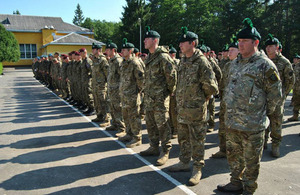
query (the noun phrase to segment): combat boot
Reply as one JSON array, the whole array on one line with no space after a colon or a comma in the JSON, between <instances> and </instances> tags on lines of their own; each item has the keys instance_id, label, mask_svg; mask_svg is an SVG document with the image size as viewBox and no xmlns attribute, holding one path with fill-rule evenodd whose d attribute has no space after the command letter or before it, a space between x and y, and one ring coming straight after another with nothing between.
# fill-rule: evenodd
<instances>
[{"instance_id":1,"label":"combat boot","mask_svg":"<svg viewBox=\"0 0 300 195\"><path fill-rule=\"evenodd\" d=\"M109 121L105 121L99 124L100 127L105 127L109 125L111 123Z\"/></svg>"},{"instance_id":2,"label":"combat boot","mask_svg":"<svg viewBox=\"0 0 300 195\"><path fill-rule=\"evenodd\" d=\"M124 129L122 130L120 129L116 134L115 136L118 137L122 137L126 135L126 131Z\"/></svg>"},{"instance_id":3,"label":"combat boot","mask_svg":"<svg viewBox=\"0 0 300 195\"><path fill-rule=\"evenodd\" d=\"M208 127L207 132L213 132L214 131L214 127Z\"/></svg>"},{"instance_id":4,"label":"combat boot","mask_svg":"<svg viewBox=\"0 0 300 195\"><path fill-rule=\"evenodd\" d=\"M272 156L277 158L280 157L280 152L279 145L276 145L272 144Z\"/></svg>"},{"instance_id":5,"label":"combat boot","mask_svg":"<svg viewBox=\"0 0 300 195\"><path fill-rule=\"evenodd\" d=\"M131 141L126 144L127 149L128 148L132 148L136 146L138 146L142 144L142 142L140 138L133 138Z\"/></svg>"},{"instance_id":6,"label":"combat boot","mask_svg":"<svg viewBox=\"0 0 300 195\"><path fill-rule=\"evenodd\" d=\"M103 122L104 120L102 116L100 115L98 115L97 118L93 119L92 122Z\"/></svg>"},{"instance_id":7,"label":"combat boot","mask_svg":"<svg viewBox=\"0 0 300 195\"><path fill-rule=\"evenodd\" d=\"M191 178L189 180L189 185L193 186L198 184L200 181L202 175L201 168L193 166L193 169Z\"/></svg>"},{"instance_id":8,"label":"combat boot","mask_svg":"<svg viewBox=\"0 0 300 195\"><path fill-rule=\"evenodd\" d=\"M299 119L298 120L299 115L298 112L294 112L293 117L289 118L288 117L288 121L298 121Z\"/></svg>"},{"instance_id":9,"label":"combat boot","mask_svg":"<svg viewBox=\"0 0 300 195\"><path fill-rule=\"evenodd\" d=\"M213 154L212 154L211 158L226 158L226 153L222 151L218 151L217 153Z\"/></svg>"},{"instance_id":10,"label":"combat boot","mask_svg":"<svg viewBox=\"0 0 300 195\"><path fill-rule=\"evenodd\" d=\"M169 158L169 151L163 152L165 151L161 151L157 161L156 164L158 166L164 165L167 161Z\"/></svg>"},{"instance_id":11,"label":"combat boot","mask_svg":"<svg viewBox=\"0 0 300 195\"><path fill-rule=\"evenodd\" d=\"M157 147L150 146L147 150L141 151L140 154L142 156L158 156L159 154L159 148Z\"/></svg>"},{"instance_id":12,"label":"combat boot","mask_svg":"<svg viewBox=\"0 0 300 195\"><path fill-rule=\"evenodd\" d=\"M180 162L168 168L168 171L173 172L186 172L190 171L190 167L189 163L184 163L180 161Z\"/></svg>"},{"instance_id":13,"label":"combat boot","mask_svg":"<svg viewBox=\"0 0 300 195\"><path fill-rule=\"evenodd\" d=\"M267 143L268 145L268 139L265 138L264 143L264 149L267 149L268 147Z\"/></svg>"},{"instance_id":14,"label":"combat boot","mask_svg":"<svg viewBox=\"0 0 300 195\"><path fill-rule=\"evenodd\" d=\"M118 140L124 142L128 142L132 140L132 137L130 135L126 134L126 135L122 137L118 137Z\"/></svg>"},{"instance_id":15,"label":"combat boot","mask_svg":"<svg viewBox=\"0 0 300 195\"><path fill-rule=\"evenodd\" d=\"M104 130L111 131L117 130L117 127L113 125L106 127L106 129Z\"/></svg>"},{"instance_id":16,"label":"combat boot","mask_svg":"<svg viewBox=\"0 0 300 195\"><path fill-rule=\"evenodd\" d=\"M218 185L217 188L219 191L226 192L231 192L242 193L243 191L243 186L241 182L237 183L235 183L231 182L227 184Z\"/></svg>"}]
</instances>

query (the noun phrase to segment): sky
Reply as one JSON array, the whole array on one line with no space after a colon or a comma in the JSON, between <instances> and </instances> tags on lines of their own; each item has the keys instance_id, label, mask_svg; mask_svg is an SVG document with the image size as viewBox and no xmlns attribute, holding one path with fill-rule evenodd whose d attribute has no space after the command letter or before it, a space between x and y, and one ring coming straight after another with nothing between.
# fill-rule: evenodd
<instances>
[{"instance_id":1,"label":"sky","mask_svg":"<svg viewBox=\"0 0 300 195\"><path fill-rule=\"evenodd\" d=\"M123 10L123 6L127 5L125 0L49 0L51 1L43 0L0 0L0 14L13 14L14 11L18 10L23 15L46 16L61 17L64 22L71 23L74 17L76 8L78 3L79 3L82 11L85 18L88 17L92 19L105 20L111 22L117 22L121 21L122 14Z\"/></svg>"}]
</instances>

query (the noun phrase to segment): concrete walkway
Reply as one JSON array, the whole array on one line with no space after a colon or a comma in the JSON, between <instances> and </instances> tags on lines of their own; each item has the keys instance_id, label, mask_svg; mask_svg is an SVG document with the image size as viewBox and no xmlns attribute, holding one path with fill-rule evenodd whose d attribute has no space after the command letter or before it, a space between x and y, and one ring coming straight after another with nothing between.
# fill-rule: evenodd
<instances>
[{"instance_id":1,"label":"concrete walkway","mask_svg":"<svg viewBox=\"0 0 300 195\"><path fill-rule=\"evenodd\" d=\"M4 75L0 77L0 194L133 194L204 194L223 194L216 190L216 185L229 182L229 171L226 159L210 159L211 154L218 151L218 140L217 131L207 134L205 161L206 165L203 170L202 180L199 185L192 187L186 185L191 173L169 173L166 168L178 162L179 147L176 140L172 140L173 144L169 160L165 166L155 167L156 157L143 158L137 154L149 146L146 129L143 130L143 145L132 149L126 149L123 143L117 141L114 137L115 131L105 131L89 120L96 116L85 117L34 79L30 69L4 69ZM283 142L281 148L281 157L276 159L270 156L270 149L265 151L263 155L256 194L299 194L300 190L300 132L300 122L292 122L283 124ZM292 107L288 107L291 96L286 103L285 119L291 116Z\"/></svg>"}]
</instances>

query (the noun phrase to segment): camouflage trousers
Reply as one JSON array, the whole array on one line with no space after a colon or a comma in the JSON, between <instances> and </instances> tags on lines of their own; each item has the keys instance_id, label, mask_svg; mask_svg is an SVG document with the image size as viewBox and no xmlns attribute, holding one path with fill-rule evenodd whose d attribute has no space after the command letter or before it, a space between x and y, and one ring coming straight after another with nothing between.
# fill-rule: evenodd
<instances>
[{"instance_id":1,"label":"camouflage trousers","mask_svg":"<svg viewBox=\"0 0 300 195\"><path fill-rule=\"evenodd\" d=\"M226 109L224 101L221 100L220 106L219 119L219 129L218 133L219 141L219 145L220 151L226 153L226 133L225 118L224 116Z\"/></svg>"},{"instance_id":2,"label":"camouflage trousers","mask_svg":"<svg viewBox=\"0 0 300 195\"><path fill-rule=\"evenodd\" d=\"M178 123L178 141L180 148L179 160L184 163L189 163L192 157L193 161L193 165L198 168L202 168L204 165L204 159L205 145L207 126L206 122L203 123L198 123L186 124Z\"/></svg>"},{"instance_id":3,"label":"camouflage trousers","mask_svg":"<svg viewBox=\"0 0 300 195\"><path fill-rule=\"evenodd\" d=\"M92 81L91 79L92 78L88 79L83 82L83 86L82 91L83 89L83 94L84 98L83 96L84 101L89 108L94 108L94 100L92 90Z\"/></svg>"},{"instance_id":4,"label":"camouflage trousers","mask_svg":"<svg viewBox=\"0 0 300 195\"><path fill-rule=\"evenodd\" d=\"M293 109L294 113L299 113L300 107L300 89L293 89Z\"/></svg>"},{"instance_id":5,"label":"camouflage trousers","mask_svg":"<svg viewBox=\"0 0 300 195\"><path fill-rule=\"evenodd\" d=\"M263 150L264 138L265 131L251 131L251 132L228 129L226 136L226 145L227 159L231 172L231 183L240 183L242 182L244 190L253 194L257 188L257 180L259 173L260 163L262 155Z\"/></svg>"},{"instance_id":6,"label":"camouflage trousers","mask_svg":"<svg viewBox=\"0 0 300 195\"><path fill-rule=\"evenodd\" d=\"M171 150L172 145L170 140L171 138L171 130L169 122L169 114L167 111L153 108L155 109L151 110L146 110L146 123L150 145L151 146L155 147L159 147L159 142L161 142L162 150L163 152L167 152Z\"/></svg>"},{"instance_id":7,"label":"camouflage trousers","mask_svg":"<svg viewBox=\"0 0 300 195\"><path fill-rule=\"evenodd\" d=\"M169 112L170 116L170 121L171 133L173 134L177 134L178 130L176 129L178 129L177 125L178 121L177 123L177 118L176 101L176 97L174 96L170 96Z\"/></svg>"},{"instance_id":8,"label":"camouflage trousers","mask_svg":"<svg viewBox=\"0 0 300 195\"><path fill-rule=\"evenodd\" d=\"M104 90L100 88L98 87L100 86L93 86L93 92L94 106L96 113L97 117L102 119L106 117L108 109L107 96L107 91L105 88Z\"/></svg>"},{"instance_id":9,"label":"camouflage trousers","mask_svg":"<svg viewBox=\"0 0 300 195\"><path fill-rule=\"evenodd\" d=\"M138 100L139 96L135 97L127 97L122 99L122 113L124 120L126 128L126 133L136 139L141 140L141 135L142 137L141 131L142 127L141 123L141 119L139 113L140 105L140 101Z\"/></svg>"},{"instance_id":10,"label":"camouflage trousers","mask_svg":"<svg viewBox=\"0 0 300 195\"><path fill-rule=\"evenodd\" d=\"M269 137L269 133L271 130L271 134L270 135L272 139L272 145L274 145L279 146L281 142L282 138L282 122L283 118L284 106L285 100L284 100L280 103L278 103L273 114L268 116L270 121L270 124L268 128L266 129L265 134L265 138L267 141Z\"/></svg>"},{"instance_id":11,"label":"camouflage trousers","mask_svg":"<svg viewBox=\"0 0 300 195\"><path fill-rule=\"evenodd\" d=\"M109 102L110 109L110 113L112 118L112 126L116 127L119 130L125 130L125 126L122 114L121 100L120 99L119 93L119 89L113 90L109 89L111 90L108 90Z\"/></svg>"},{"instance_id":12,"label":"camouflage trousers","mask_svg":"<svg viewBox=\"0 0 300 195\"><path fill-rule=\"evenodd\" d=\"M214 119L215 117L215 99L214 97L210 99L209 98L208 109L208 124L210 127L214 127L215 125Z\"/></svg>"}]
</instances>

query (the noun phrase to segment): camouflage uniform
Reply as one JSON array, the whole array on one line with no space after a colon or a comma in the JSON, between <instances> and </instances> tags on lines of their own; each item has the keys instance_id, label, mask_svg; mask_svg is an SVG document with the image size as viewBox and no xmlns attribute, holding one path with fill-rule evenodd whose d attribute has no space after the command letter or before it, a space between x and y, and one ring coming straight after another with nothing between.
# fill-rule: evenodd
<instances>
[{"instance_id":1,"label":"camouflage uniform","mask_svg":"<svg viewBox=\"0 0 300 195\"><path fill-rule=\"evenodd\" d=\"M92 75L92 85L94 100L94 105L96 113L98 119L105 120L107 113L108 108L107 107L107 81L109 65L104 55L100 54L98 57L94 56L93 58Z\"/></svg>"},{"instance_id":2,"label":"camouflage uniform","mask_svg":"<svg viewBox=\"0 0 300 195\"><path fill-rule=\"evenodd\" d=\"M136 140L141 140L141 120L139 114L140 99L139 94L143 87L144 77L144 70L141 64L137 58L130 56L128 60L123 60L121 64L120 73L120 94L122 105L122 113L125 123L127 134Z\"/></svg>"},{"instance_id":3,"label":"camouflage uniform","mask_svg":"<svg viewBox=\"0 0 300 195\"><path fill-rule=\"evenodd\" d=\"M75 59L74 66L74 73L73 77L74 83L74 91L76 95L75 97L78 102L82 102L81 87L81 81L80 77L81 73L81 60L77 61Z\"/></svg>"},{"instance_id":4,"label":"camouflage uniform","mask_svg":"<svg viewBox=\"0 0 300 195\"><path fill-rule=\"evenodd\" d=\"M69 64L65 62L62 62L61 75L61 90L62 88L63 97L65 98L69 96L69 92L68 88L67 81L66 81L68 76L67 75L68 66Z\"/></svg>"},{"instance_id":5,"label":"camouflage uniform","mask_svg":"<svg viewBox=\"0 0 300 195\"><path fill-rule=\"evenodd\" d=\"M298 120L299 113L300 107L300 63L299 61L296 65L295 63L294 71L296 79L295 84L293 88L293 99L294 97L293 105L293 109L294 117L292 117Z\"/></svg>"},{"instance_id":6,"label":"camouflage uniform","mask_svg":"<svg viewBox=\"0 0 300 195\"><path fill-rule=\"evenodd\" d=\"M110 108L110 113L112 117L112 126L121 131L125 131L125 125L123 120L122 113L121 103L119 87L120 85L120 67L123 59L122 59L118 53L116 53L114 57L109 60L108 82L108 91L107 89Z\"/></svg>"},{"instance_id":7,"label":"camouflage uniform","mask_svg":"<svg viewBox=\"0 0 300 195\"><path fill-rule=\"evenodd\" d=\"M95 108L94 107L94 102L92 92L92 61L90 58L86 57L85 59L82 59L81 68L81 78L82 90L83 100L87 106L91 109Z\"/></svg>"},{"instance_id":8,"label":"camouflage uniform","mask_svg":"<svg viewBox=\"0 0 300 195\"><path fill-rule=\"evenodd\" d=\"M193 158L195 167L200 168L204 167L204 147L207 125L207 106L208 102L207 100L210 96L218 93L217 80L208 60L202 53L200 50L196 49L195 53L189 58L183 57L180 63L178 73L178 82L176 90L176 94L178 117L178 140L180 148L180 153L179 157L180 161L186 164L190 161L191 157Z\"/></svg>"},{"instance_id":9,"label":"camouflage uniform","mask_svg":"<svg viewBox=\"0 0 300 195\"><path fill-rule=\"evenodd\" d=\"M226 142L227 158L231 171L231 183L239 185L243 182L243 192L254 193L257 187L257 181L264 140L264 131L268 125L268 120L267 115L272 114L276 106L282 100L281 85L278 71L275 65L263 53L257 52L249 58L242 59L240 55L231 64L229 72L228 84L225 89L224 94L224 100L226 108L225 115L225 125L228 130L226 137Z\"/></svg>"},{"instance_id":10,"label":"camouflage uniform","mask_svg":"<svg viewBox=\"0 0 300 195\"><path fill-rule=\"evenodd\" d=\"M275 55L277 56L273 59L271 59L276 66L278 70L280 77L282 81L282 90L283 98L281 102L276 106L275 111L273 114L268 116L270 120L270 125L266 130L265 136L266 142L268 139L268 135L271 127L271 131L272 145L276 145L279 146L281 142L282 138L282 123L284 110L284 106L285 100L291 90L293 86L295 81L295 77L293 71L292 66L288 59L287 59L280 53Z\"/></svg>"},{"instance_id":11,"label":"camouflage uniform","mask_svg":"<svg viewBox=\"0 0 300 195\"><path fill-rule=\"evenodd\" d=\"M208 108L208 123L209 127L213 128L215 125L214 119L215 117L215 98L213 97L209 99ZM208 56L208 61L209 61L212 68L214 72L218 83L220 83L222 78L222 72L220 68L217 64L213 58L209 57Z\"/></svg>"},{"instance_id":12,"label":"camouflage uniform","mask_svg":"<svg viewBox=\"0 0 300 195\"><path fill-rule=\"evenodd\" d=\"M175 91L170 97L169 113L170 117L170 123L171 131L172 135L177 135L178 131L177 128L178 130L177 115L176 104L176 100ZM176 71L178 71L180 60L178 59L174 59L174 62Z\"/></svg>"},{"instance_id":13,"label":"camouflage uniform","mask_svg":"<svg viewBox=\"0 0 300 195\"><path fill-rule=\"evenodd\" d=\"M148 136L150 142L150 146L157 148L159 147L159 141L161 141L162 151L165 152L169 152L172 146L170 141L171 135L171 131L168 120L169 120L169 97L173 92L175 88L177 78L176 77L176 71L174 66L174 62L169 55L167 49L163 47L159 46L154 53L148 55L145 61L145 89L144 91L145 95L144 99L145 103L146 115L146 121Z\"/></svg>"}]
</instances>

